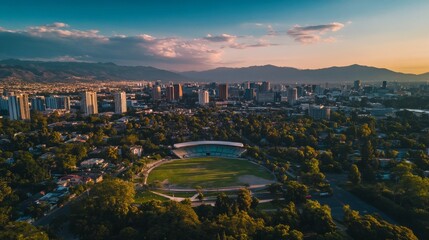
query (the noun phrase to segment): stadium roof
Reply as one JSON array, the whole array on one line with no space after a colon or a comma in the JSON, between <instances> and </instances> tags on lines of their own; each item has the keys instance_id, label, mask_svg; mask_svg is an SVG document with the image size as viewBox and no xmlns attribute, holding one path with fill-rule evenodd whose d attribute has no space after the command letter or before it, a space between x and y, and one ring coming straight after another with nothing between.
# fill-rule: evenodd
<instances>
[{"instance_id":1,"label":"stadium roof","mask_svg":"<svg viewBox=\"0 0 429 240\"><path fill-rule=\"evenodd\" d=\"M244 147L243 143L236 142L220 141L194 141L192 142L186 142L174 144L174 148L179 148L195 146L202 145L219 145L237 147Z\"/></svg>"}]
</instances>

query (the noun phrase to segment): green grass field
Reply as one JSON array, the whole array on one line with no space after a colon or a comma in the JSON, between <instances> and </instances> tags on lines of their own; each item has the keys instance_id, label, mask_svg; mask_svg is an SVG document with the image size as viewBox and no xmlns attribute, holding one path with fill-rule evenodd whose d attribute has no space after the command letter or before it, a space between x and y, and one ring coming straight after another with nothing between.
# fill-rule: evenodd
<instances>
[{"instance_id":1,"label":"green grass field","mask_svg":"<svg viewBox=\"0 0 429 240\"><path fill-rule=\"evenodd\" d=\"M161 196L155 194L149 191L138 191L135 196L135 203L142 203L147 202L151 200L157 200L164 201L168 200L168 199Z\"/></svg>"},{"instance_id":2,"label":"green grass field","mask_svg":"<svg viewBox=\"0 0 429 240\"><path fill-rule=\"evenodd\" d=\"M148 183L151 183L155 181L163 182L167 188L167 182L170 188L193 188L197 186L200 186L204 188L214 188L234 186L239 186L247 184L251 185L258 184L267 184L271 181L273 181L273 176L265 169L246 160L231 159L211 157L206 157L202 158L183 159L163 164L156 168L149 174Z\"/></svg>"}]
</instances>

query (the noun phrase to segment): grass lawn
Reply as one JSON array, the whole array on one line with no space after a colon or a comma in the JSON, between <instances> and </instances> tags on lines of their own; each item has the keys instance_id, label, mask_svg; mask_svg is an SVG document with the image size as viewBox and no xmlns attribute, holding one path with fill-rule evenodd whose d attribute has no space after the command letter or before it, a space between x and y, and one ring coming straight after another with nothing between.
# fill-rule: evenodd
<instances>
[{"instance_id":1,"label":"grass lawn","mask_svg":"<svg viewBox=\"0 0 429 240\"><path fill-rule=\"evenodd\" d=\"M277 209L280 207L277 205L270 203L272 202L267 202L265 203L259 203L256 208L256 209L261 210L268 210Z\"/></svg>"},{"instance_id":2,"label":"grass lawn","mask_svg":"<svg viewBox=\"0 0 429 240\"><path fill-rule=\"evenodd\" d=\"M171 196L177 197L190 198L196 194L196 192L171 192L167 190L156 190L156 192L157 192Z\"/></svg>"},{"instance_id":3,"label":"grass lawn","mask_svg":"<svg viewBox=\"0 0 429 240\"><path fill-rule=\"evenodd\" d=\"M135 196L135 203L142 203L147 202L151 200L157 200L164 201L168 200L168 199L161 196L155 194L149 191L138 191Z\"/></svg>"},{"instance_id":4,"label":"grass lawn","mask_svg":"<svg viewBox=\"0 0 429 240\"><path fill-rule=\"evenodd\" d=\"M197 186L200 186L204 188L212 188L234 186L238 186L246 184L252 185L255 184L267 184L271 181L273 181L273 176L265 169L247 160L243 160L211 157L206 157L202 158L183 159L163 164L156 168L149 174L148 181L150 183L157 181L170 184L170 188L193 188Z\"/></svg>"}]
</instances>

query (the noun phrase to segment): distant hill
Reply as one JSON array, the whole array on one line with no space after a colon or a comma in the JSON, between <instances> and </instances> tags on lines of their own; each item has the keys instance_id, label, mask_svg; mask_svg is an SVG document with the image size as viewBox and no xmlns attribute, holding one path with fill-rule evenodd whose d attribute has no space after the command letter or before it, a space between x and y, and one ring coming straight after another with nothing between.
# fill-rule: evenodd
<instances>
[{"instance_id":1,"label":"distant hill","mask_svg":"<svg viewBox=\"0 0 429 240\"><path fill-rule=\"evenodd\" d=\"M186 77L176 73L151 67L139 66L120 66L113 63L96 63L74 62L53 62L31 61L24 61L13 59L0 61L0 80L17 79L28 82L49 82L72 81L103 80L152 80L175 81L182 81L186 80Z\"/></svg>"},{"instance_id":2,"label":"distant hill","mask_svg":"<svg viewBox=\"0 0 429 240\"><path fill-rule=\"evenodd\" d=\"M419 75L413 74L406 74L392 71L387 69L371 67L359 65L353 65L341 67L332 67L320 69L299 69L288 67L279 67L271 65L255 66L239 68L218 68L211 70L197 72L193 71L189 72L182 72L181 74L187 77L199 80L209 81L224 82L262 81L281 82L295 83L296 82L323 82L350 82L358 79L367 82L394 81L408 82L425 81L429 81L429 73Z\"/></svg>"},{"instance_id":3,"label":"distant hill","mask_svg":"<svg viewBox=\"0 0 429 240\"><path fill-rule=\"evenodd\" d=\"M323 83L327 82L336 83L350 82L358 79L364 82L398 81L406 82L429 81L429 73L422 74L418 75L414 74L406 74L385 69L359 65L353 65L341 67L332 67L320 69L300 69L288 67L279 67L271 65L236 68L227 68L223 67L205 71L194 71L178 73L147 66L120 66L113 63L60 62L25 61L13 59L0 61L0 81L5 80L16 79L27 82L66 82L100 80L152 80L173 81L177 82L186 81L219 82L268 81L275 83L293 83L297 82L304 83Z\"/></svg>"}]
</instances>

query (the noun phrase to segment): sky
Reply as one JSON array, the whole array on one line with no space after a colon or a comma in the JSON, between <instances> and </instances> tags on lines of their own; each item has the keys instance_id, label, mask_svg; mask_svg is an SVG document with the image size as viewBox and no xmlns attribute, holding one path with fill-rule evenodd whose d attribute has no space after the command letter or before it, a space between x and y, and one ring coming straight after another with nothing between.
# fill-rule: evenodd
<instances>
[{"instance_id":1,"label":"sky","mask_svg":"<svg viewBox=\"0 0 429 240\"><path fill-rule=\"evenodd\" d=\"M233 0L227 1L199 0L139 1L53 0L0 0L0 59L16 58L28 60L59 61L110 62L122 65L134 65L151 66L176 71L204 70L219 67L242 67L268 64L308 69L357 64L380 67L402 72L421 74L429 71L429 1L425 0L349 0L251 1Z\"/></svg>"}]
</instances>

